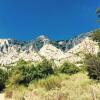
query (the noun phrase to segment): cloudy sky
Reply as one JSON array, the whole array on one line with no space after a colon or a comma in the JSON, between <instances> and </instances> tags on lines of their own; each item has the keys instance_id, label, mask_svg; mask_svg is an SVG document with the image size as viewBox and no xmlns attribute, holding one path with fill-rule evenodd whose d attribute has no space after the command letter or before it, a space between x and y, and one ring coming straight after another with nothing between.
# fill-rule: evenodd
<instances>
[{"instance_id":1,"label":"cloudy sky","mask_svg":"<svg viewBox=\"0 0 100 100\"><path fill-rule=\"evenodd\" d=\"M97 18L95 11L99 6L100 8L100 0L0 0L0 38L15 38L19 40L28 40L36 38L38 36L43 34L48 36L51 39L56 39L54 40L61 39L68 39L78 35L78 34L90 31L99 27L99 24L96 22Z\"/></svg>"}]
</instances>

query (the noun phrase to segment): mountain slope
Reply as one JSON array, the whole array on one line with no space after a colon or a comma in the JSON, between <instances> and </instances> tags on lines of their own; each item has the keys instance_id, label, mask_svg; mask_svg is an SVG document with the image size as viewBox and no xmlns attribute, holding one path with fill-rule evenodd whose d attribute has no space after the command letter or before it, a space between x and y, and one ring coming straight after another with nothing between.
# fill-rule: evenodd
<instances>
[{"instance_id":1,"label":"mountain slope","mask_svg":"<svg viewBox=\"0 0 100 100\"><path fill-rule=\"evenodd\" d=\"M13 63L19 60L19 59L23 59L27 61L28 60L36 61L40 61L41 59L37 52L36 51L31 49L31 45L28 45L26 42L26 44L22 46L22 44L24 43L20 42L10 39L0 39L0 64L4 65Z\"/></svg>"},{"instance_id":2,"label":"mountain slope","mask_svg":"<svg viewBox=\"0 0 100 100\"><path fill-rule=\"evenodd\" d=\"M72 48L67 52L65 54L67 58L67 60L69 60L71 62L77 62L81 60L84 56L84 54L90 53L91 54L97 54L99 52L99 48L98 43L94 41L89 37L85 37L81 42Z\"/></svg>"},{"instance_id":3,"label":"mountain slope","mask_svg":"<svg viewBox=\"0 0 100 100\"><path fill-rule=\"evenodd\" d=\"M39 54L42 56L46 57L46 59L52 60L57 64L63 63L61 62L65 59L66 55L65 57L64 52L59 49L55 47L51 44L46 44L48 45L45 45L40 49Z\"/></svg>"},{"instance_id":4,"label":"mountain slope","mask_svg":"<svg viewBox=\"0 0 100 100\"><path fill-rule=\"evenodd\" d=\"M93 41L91 37L90 36L94 33L88 32L90 33L82 34L79 36L74 38L74 39L67 41L60 41L56 43L59 43L61 47L57 48L51 43L49 39L43 35L38 37L36 40L31 41L27 42L19 41L12 39L0 39L0 64L4 65L14 63L20 59L23 59L27 61L30 60L34 62L38 62L42 60L42 56L43 56L49 60L53 60L56 65L60 65L65 61L69 61L73 63L78 63L76 62L81 61L84 56L82 55L86 53L97 54L99 51L99 47L97 42ZM65 49L65 51L62 51L63 46Z\"/></svg>"}]
</instances>

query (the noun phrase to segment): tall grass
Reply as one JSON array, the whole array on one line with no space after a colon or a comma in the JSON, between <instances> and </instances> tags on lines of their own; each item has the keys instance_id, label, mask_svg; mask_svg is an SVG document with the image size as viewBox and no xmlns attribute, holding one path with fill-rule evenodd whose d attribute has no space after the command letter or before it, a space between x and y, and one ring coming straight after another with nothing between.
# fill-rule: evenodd
<instances>
[{"instance_id":1,"label":"tall grass","mask_svg":"<svg viewBox=\"0 0 100 100\"><path fill-rule=\"evenodd\" d=\"M29 86L27 90L26 92L25 90L24 96L26 99L27 100L100 100L100 83L98 82L96 82L88 78L87 73L81 73L83 72L79 73L69 76L65 74L61 74L57 76L51 76L45 79L42 79L38 81L32 82ZM18 93L19 89L17 92L16 90L17 94L15 92L15 96L16 94L19 98ZM23 93L22 95L20 95L22 98Z\"/></svg>"}]
</instances>

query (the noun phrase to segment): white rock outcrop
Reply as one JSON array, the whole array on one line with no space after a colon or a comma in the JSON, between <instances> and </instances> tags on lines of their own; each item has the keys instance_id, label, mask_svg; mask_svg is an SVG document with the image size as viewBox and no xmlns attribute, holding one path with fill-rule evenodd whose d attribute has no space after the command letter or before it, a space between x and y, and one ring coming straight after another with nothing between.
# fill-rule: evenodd
<instances>
[{"instance_id":1,"label":"white rock outcrop","mask_svg":"<svg viewBox=\"0 0 100 100\"><path fill-rule=\"evenodd\" d=\"M92 40L91 38L87 37L83 40L83 41L71 49L67 52L65 54L68 61L72 62L76 62L81 60L84 56L83 55L88 53L93 54L97 54L99 52L99 48L98 43Z\"/></svg>"},{"instance_id":2,"label":"white rock outcrop","mask_svg":"<svg viewBox=\"0 0 100 100\"><path fill-rule=\"evenodd\" d=\"M37 61L41 61L41 58L38 54L38 53L33 50L33 51L29 49L31 48L26 48L28 49L23 51L23 49L22 49L20 44L16 44L16 42L11 39L0 39L0 64L5 65L9 64L14 63L20 59L23 59L27 61L31 60L32 61L36 62Z\"/></svg>"},{"instance_id":3,"label":"white rock outcrop","mask_svg":"<svg viewBox=\"0 0 100 100\"><path fill-rule=\"evenodd\" d=\"M39 54L42 56L46 57L46 59L53 60L57 65L61 64L66 57L64 54L64 52L59 49L58 49L52 45L50 44L46 44L48 45L45 45L40 49Z\"/></svg>"},{"instance_id":4,"label":"white rock outcrop","mask_svg":"<svg viewBox=\"0 0 100 100\"><path fill-rule=\"evenodd\" d=\"M86 38L82 40L79 44L75 45L73 48L66 52L64 52L54 46L50 44L49 43L45 44L44 45L37 53L34 48L33 43L25 44L26 43L25 41L23 48L20 42L10 39L0 39L0 64L4 65L14 63L20 59L23 59L27 61L32 60L30 61L39 62L42 60L42 56L49 60L55 61L54 62L55 64L59 66L59 64L60 66L63 62L68 61L75 63L82 60L83 56L83 53L87 53L96 54L98 53L99 49L98 43L92 40L91 38L87 37Z\"/></svg>"}]
</instances>

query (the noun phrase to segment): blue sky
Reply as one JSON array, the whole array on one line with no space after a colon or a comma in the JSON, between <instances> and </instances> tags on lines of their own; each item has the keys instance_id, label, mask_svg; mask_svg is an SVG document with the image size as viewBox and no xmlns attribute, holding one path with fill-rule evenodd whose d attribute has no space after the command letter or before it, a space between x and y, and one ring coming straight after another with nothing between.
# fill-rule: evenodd
<instances>
[{"instance_id":1,"label":"blue sky","mask_svg":"<svg viewBox=\"0 0 100 100\"><path fill-rule=\"evenodd\" d=\"M100 0L0 0L0 38L15 38L19 40L28 40L36 38L38 36L43 34L48 36L51 39L57 40L60 39L68 39L78 35L78 34L90 31L99 27L99 24L96 22L97 18L96 14L95 12L96 8L100 7Z\"/></svg>"}]
</instances>

